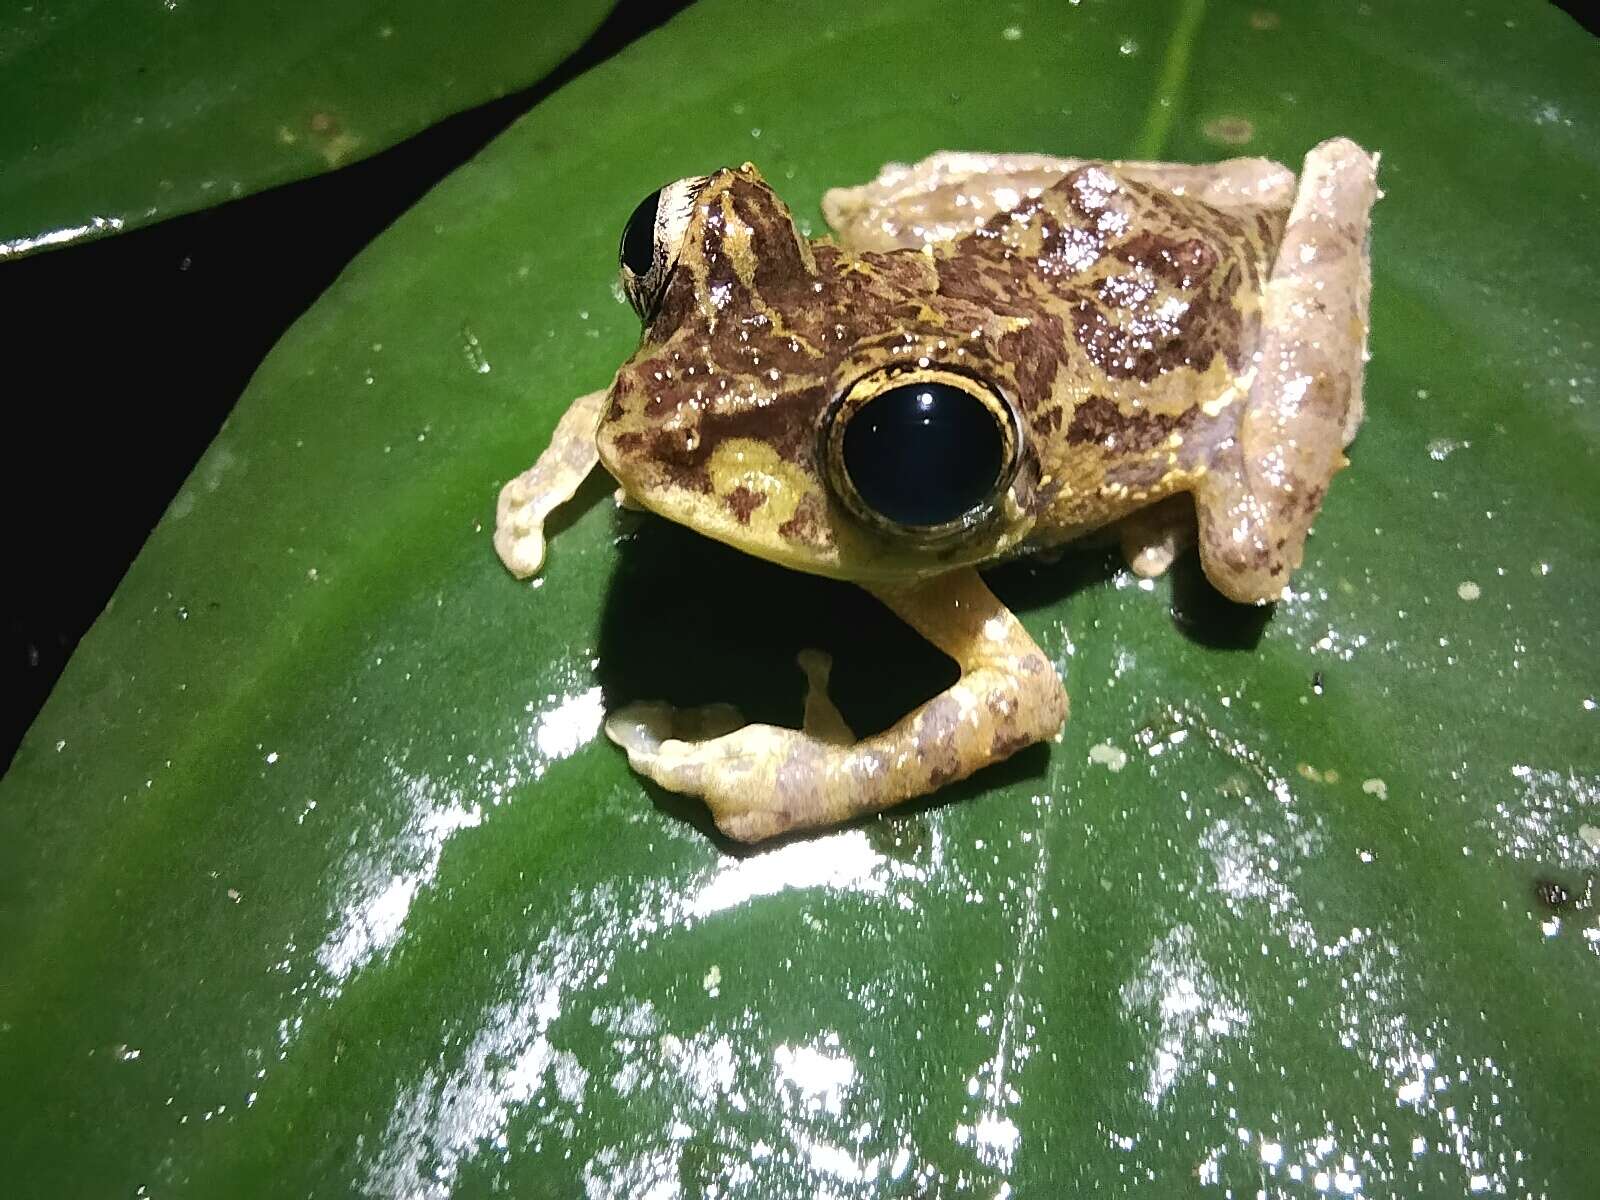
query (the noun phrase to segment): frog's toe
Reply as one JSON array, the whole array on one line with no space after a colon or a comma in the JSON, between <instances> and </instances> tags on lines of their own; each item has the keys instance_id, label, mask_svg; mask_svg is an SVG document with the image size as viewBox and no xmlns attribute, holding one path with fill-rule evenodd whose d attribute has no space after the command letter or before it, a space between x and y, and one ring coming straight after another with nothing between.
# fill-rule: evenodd
<instances>
[{"instance_id":1,"label":"frog's toe","mask_svg":"<svg viewBox=\"0 0 1600 1200\"><path fill-rule=\"evenodd\" d=\"M628 705L608 715L604 723L604 730L609 739L625 751L631 759L652 755L658 751L661 743L669 736L673 707L659 702L640 702Z\"/></svg>"},{"instance_id":2,"label":"frog's toe","mask_svg":"<svg viewBox=\"0 0 1600 1200\"><path fill-rule=\"evenodd\" d=\"M658 757L674 744L686 747L725 735L744 725L744 718L735 706L719 703L682 710L662 701L632 702L608 715L604 727L609 739L625 750L636 769L640 769L640 760Z\"/></svg>"},{"instance_id":3,"label":"frog's toe","mask_svg":"<svg viewBox=\"0 0 1600 1200\"><path fill-rule=\"evenodd\" d=\"M599 391L577 398L558 422L550 444L533 466L507 482L498 493L493 546L506 567L516 578L528 578L540 572L546 555L545 521L556 508L571 498L598 461L594 437L606 391Z\"/></svg>"},{"instance_id":4,"label":"frog's toe","mask_svg":"<svg viewBox=\"0 0 1600 1200\"><path fill-rule=\"evenodd\" d=\"M1142 578L1156 578L1165 574L1177 557L1194 541L1196 522L1192 503L1186 495L1178 495L1132 515L1122 521L1118 530L1122 553L1131 570Z\"/></svg>"},{"instance_id":5,"label":"frog's toe","mask_svg":"<svg viewBox=\"0 0 1600 1200\"><path fill-rule=\"evenodd\" d=\"M1177 555L1176 546L1169 543L1142 546L1126 558L1130 568L1139 578L1154 579L1163 576L1171 566Z\"/></svg>"},{"instance_id":6,"label":"frog's toe","mask_svg":"<svg viewBox=\"0 0 1600 1200\"><path fill-rule=\"evenodd\" d=\"M746 844L759 843L792 831L795 823L788 813L773 809L753 808L740 808L736 811L719 811L713 808L713 817L718 830L729 839Z\"/></svg>"},{"instance_id":7,"label":"frog's toe","mask_svg":"<svg viewBox=\"0 0 1600 1200\"><path fill-rule=\"evenodd\" d=\"M762 724L744 724L737 710L726 704L681 711L661 702L632 704L608 717L605 728L609 737L627 752L631 768L671 791L703 798L720 830L732 840L754 842L818 822L811 812L815 779L825 773L822 760L838 749L798 731Z\"/></svg>"},{"instance_id":8,"label":"frog's toe","mask_svg":"<svg viewBox=\"0 0 1600 1200\"><path fill-rule=\"evenodd\" d=\"M520 476L508 482L499 493L493 546L506 567L516 578L527 578L537 574L543 565L545 553L545 541L542 530L542 520L531 510L526 478Z\"/></svg>"}]
</instances>

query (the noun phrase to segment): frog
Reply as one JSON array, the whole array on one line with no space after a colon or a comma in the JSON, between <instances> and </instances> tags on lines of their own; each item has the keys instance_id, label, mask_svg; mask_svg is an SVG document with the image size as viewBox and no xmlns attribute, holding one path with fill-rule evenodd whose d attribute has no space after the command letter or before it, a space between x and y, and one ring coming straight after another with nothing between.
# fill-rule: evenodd
<instances>
[{"instance_id":1,"label":"frog","mask_svg":"<svg viewBox=\"0 0 1600 1200\"><path fill-rule=\"evenodd\" d=\"M546 555L544 524L598 466L617 480L617 498L762 559L864 588L959 667L957 681L879 733L858 737L831 699L827 655L803 650L804 715L799 728L745 722L730 705L680 709L666 702L634 702L607 715L604 728L637 772L666 790L703 799L720 833L744 844L834 827L934 792L1028 747L1062 738L1070 703L1058 668L981 578L980 568L1092 538L1115 538L1135 574L1156 577L1193 544L1209 584L1237 603L1269 605L1286 592L1330 483L1362 421L1370 294L1370 230L1379 156L1339 136L1312 147L1297 173L1263 157L1199 164L947 151L883 167L871 182L828 190L821 203L831 234L812 238L752 163L677 180L648 195L624 226L619 253L620 286L641 320L641 341L607 386L569 404L537 462L500 490L493 544L513 576L537 575Z\"/></svg>"}]
</instances>

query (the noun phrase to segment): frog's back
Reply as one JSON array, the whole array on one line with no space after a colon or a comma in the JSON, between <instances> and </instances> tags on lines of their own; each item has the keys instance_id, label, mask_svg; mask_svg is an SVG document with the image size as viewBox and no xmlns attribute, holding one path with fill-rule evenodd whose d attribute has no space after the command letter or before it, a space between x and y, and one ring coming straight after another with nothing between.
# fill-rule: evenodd
<instances>
[{"instance_id":1,"label":"frog's back","mask_svg":"<svg viewBox=\"0 0 1600 1200\"><path fill-rule=\"evenodd\" d=\"M1042 523L1070 537L1192 483L1217 443L1234 432L1227 399L1254 352L1260 333L1262 293L1284 230L1286 203L1215 205L1101 163L1084 163L975 230L936 249L943 295L987 308L1013 324L1004 352L1016 366L1016 400L1048 480L1039 502L1051 510Z\"/></svg>"},{"instance_id":2,"label":"frog's back","mask_svg":"<svg viewBox=\"0 0 1600 1200\"><path fill-rule=\"evenodd\" d=\"M1111 380L1135 379L1148 384L1183 366L1195 367L1216 352L1232 357L1253 345L1251 326L1283 232L1287 209L1275 206L1242 206L1226 209L1122 175L1109 164L1088 163L938 250L942 294L1024 317L1070 314L1071 339L1093 367Z\"/></svg>"}]
</instances>

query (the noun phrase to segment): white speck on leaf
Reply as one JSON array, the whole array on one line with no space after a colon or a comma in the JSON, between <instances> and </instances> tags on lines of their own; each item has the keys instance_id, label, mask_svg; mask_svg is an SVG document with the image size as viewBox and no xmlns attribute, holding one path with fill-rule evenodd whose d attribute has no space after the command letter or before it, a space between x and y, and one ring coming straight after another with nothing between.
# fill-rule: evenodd
<instances>
[{"instance_id":1,"label":"white speck on leaf","mask_svg":"<svg viewBox=\"0 0 1600 1200\"><path fill-rule=\"evenodd\" d=\"M1105 766L1113 772L1119 772L1127 764L1128 756L1126 752L1106 742L1101 742L1091 748L1087 756L1091 762Z\"/></svg>"}]
</instances>

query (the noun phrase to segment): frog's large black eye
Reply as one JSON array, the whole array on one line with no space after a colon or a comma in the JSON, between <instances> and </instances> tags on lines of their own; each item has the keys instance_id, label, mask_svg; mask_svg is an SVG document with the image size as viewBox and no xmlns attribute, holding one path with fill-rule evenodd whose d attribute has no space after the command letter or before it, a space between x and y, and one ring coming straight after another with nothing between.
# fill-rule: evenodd
<instances>
[{"instance_id":1,"label":"frog's large black eye","mask_svg":"<svg viewBox=\"0 0 1600 1200\"><path fill-rule=\"evenodd\" d=\"M623 228L619 246L619 273L623 290L637 313L646 322L652 319L678 260L697 197L708 181L708 177L689 177L672 183L649 194L636 206Z\"/></svg>"},{"instance_id":2,"label":"frog's large black eye","mask_svg":"<svg viewBox=\"0 0 1600 1200\"><path fill-rule=\"evenodd\" d=\"M872 524L912 535L937 537L966 529L989 512L1014 473L1020 431L1009 407L997 393L972 377L936 370L887 372L854 385L831 409L823 433L823 449L834 489L851 509Z\"/></svg>"},{"instance_id":3,"label":"frog's large black eye","mask_svg":"<svg viewBox=\"0 0 1600 1200\"><path fill-rule=\"evenodd\" d=\"M655 228L662 189L656 189L644 198L633 211L623 230L619 250L619 265L639 276L647 275L653 265L655 249Z\"/></svg>"},{"instance_id":4,"label":"frog's large black eye","mask_svg":"<svg viewBox=\"0 0 1600 1200\"><path fill-rule=\"evenodd\" d=\"M864 503L894 523L914 527L935 527L957 520L990 497L1003 465L1003 435L990 411L972 394L945 383L929 382L891 388L875 396L855 413L843 434L843 462L852 484Z\"/></svg>"}]
</instances>

